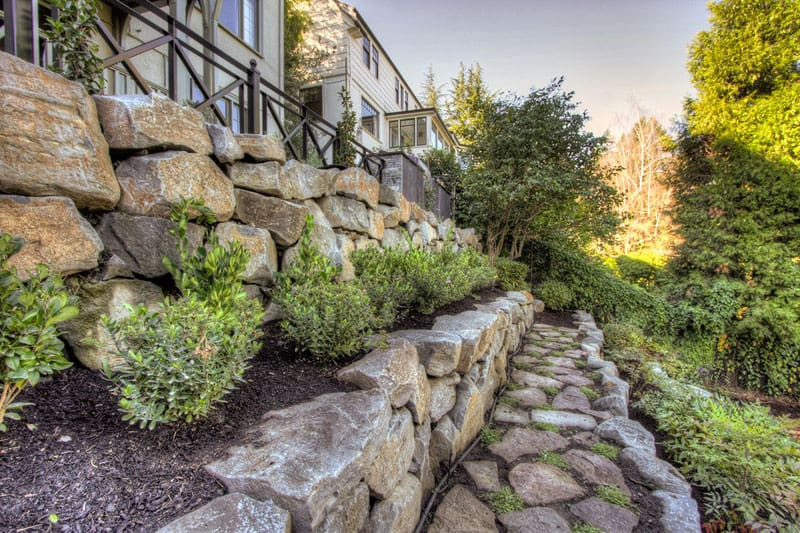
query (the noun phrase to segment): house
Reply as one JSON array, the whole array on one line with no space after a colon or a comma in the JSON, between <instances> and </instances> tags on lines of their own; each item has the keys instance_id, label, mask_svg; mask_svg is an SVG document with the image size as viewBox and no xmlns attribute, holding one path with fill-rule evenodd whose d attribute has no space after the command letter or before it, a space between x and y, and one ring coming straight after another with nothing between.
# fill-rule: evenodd
<instances>
[{"instance_id":1,"label":"house","mask_svg":"<svg viewBox=\"0 0 800 533\"><path fill-rule=\"evenodd\" d=\"M423 107L406 80L359 12L353 7L338 0L318 0L313 2L309 12L312 22L312 29L309 33L314 42L310 46L327 48L331 53L327 60L313 72L315 80L300 91L303 102L334 125L341 119L343 109L339 93L344 86L349 92L359 124L358 140L365 146L375 151L386 152L406 151L418 156L430 148L454 150L459 146L435 109Z\"/></svg>"}]
</instances>

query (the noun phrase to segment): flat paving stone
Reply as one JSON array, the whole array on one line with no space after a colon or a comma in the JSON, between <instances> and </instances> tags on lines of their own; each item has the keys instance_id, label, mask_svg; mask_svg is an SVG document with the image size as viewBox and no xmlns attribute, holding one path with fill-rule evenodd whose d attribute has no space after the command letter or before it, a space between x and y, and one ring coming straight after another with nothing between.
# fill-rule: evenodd
<instances>
[{"instance_id":1,"label":"flat paving stone","mask_svg":"<svg viewBox=\"0 0 800 533\"><path fill-rule=\"evenodd\" d=\"M614 415L608 411L601 411L590 409L579 409L579 412L592 416L602 422L611 419Z\"/></svg>"},{"instance_id":2,"label":"flat paving stone","mask_svg":"<svg viewBox=\"0 0 800 533\"><path fill-rule=\"evenodd\" d=\"M533 373L522 370L516 370L512 372L512 380L517 383L525 386L542 388L547 387L553 387L559 389L564 388L564 383L555 379L538 375Z\"/></svg>"},{"instance_id":3,"label":"flat paving stone","mask_svg":"<svg viewBox=\"0 0 800 533\"><path fill-rule=\"evenodd\" d=\"M562 454L563 459L585 480L593 485L605 485L616 486L623 493L630 496L630 491L625 482L622 472L618 466L608 459L587 450L576 449L572 449Z\"/></svg>"},{"instance_id":4,"label":"flat paving stone","mask_svg":"<svg viewBox=\"0 0 800 533\"><path fill-rule=\"evenodd\" d=\"M637 525L639 520L637 516L629 510L619 506L608 503L595 497L591 497L576 504L570 505L569 509L574 515L588 524L610 533L631 533L633 529Z\"/></svg>"},{"instance_id":5,"label":"flat paving stone","mask_svg":"<svg viewBox=\"0 0 800 533\"><path fill-rule=\"evenodd\" d=\"M549 353L552 349L543 347L537 344L524 344L522 351L523 354L530 353L538 353L543 355Z\"/></svg>"},{"instance_id":6,"label":"flat paving stone","mask_svg":"<svg viewBox=\"0 0 800 533\"><path fill-rule=\"evenodd\" d=\"M592 430L597 427L597 423L595 419L588 415L556 410L533 410L531 413L531 422L551 423L565 429L569 429Z\"/></svg>"},{"instance_id":7,"label":"flat paving stone","mask_svg":"<svg viewBox=\"0 0 800 533\"><path fill-rule=\"evenodd\" d=\"M573 359L564 357L552 356L548 356L543 359L553 365L568 368L576 368Z\"/></svg>"},{"instance_id":8,"label":"flat paving stone","mask_svg":"<svg viewBox=\"0 0 800 533\"><path fill-rule=\"evenodd\" d=\"M512 391L507 390L504 394L505 397L511 398L517 401L519 405L526 407L536 407L547 404L547 396L545 392L537 388L531 388L525 388Z\"/></svg>"},{"instance_id":9,"label":"flat paving stone","mask_svg":"<svg viewBox=\"0 0 800 533\"><path fill-rule=\"evenodd\" d=\"M578 387L592 385L593 381L587 378L580 375L574 374L570 375L558 375L554 378L566 384Z\"/></svg>"},{"instance_id":10,"label":"flat paving stone","mask_svg":"<svg viewBox=\"0 0 800 533\"><path fill-rule=\"evenodd\" d=\"M632 447L643 450L654 457L656 455L655 440L652 434L648 431L638 422L622 417L617 416L598 425L594 432L600 437L625 447Z\"/></svg>"},{"instance_id":11,"label":"flat paving stone","mask_svg":"<svg viewBox=\"0 0 800 533\"><path fill-rule=\"evenodd\" d=\"M428 531L430 533L452 533L458 531L467 531L475 533L496 533L495 516L491 509L475 497L465 485L455 485L446 495L438 507Z\"/></svg>"},{"instance_id":12,"label":"flat paving stone","mask_svg":"<svg viewBox=\"0 0 800 533\"><path fill-rule=\"evenodd\" d=\"M524 425L530 423L530 415L525 411L503 404L498 404L495 413L494 419L498 422L517 424Z\"/></svg>"},{"instance_id":13,"label":"flat paving stone","mask_svg":"<svg viewBox=\"0 0 800 533\"><path fill-rule=\"evenodd\" d=\"M568 358L575 359L582 359L586 357L586 353L580 350L576 349L569 349L571 350L566 350L563 354L563 356Z\"/></svg>"},{"instance_id":14,"label":"flat paving stone","mask_svg":"<svg viewBox=\"0 0 800 533\"><path fill-rule=\"evenodd\" d=\"M571 476L559 468L544 463L523 463L514 467L509 473L509 483L526 504L534 506L547 505L571 500L583 496L586 492Z\"/></svg>"},{"instance_id":15,"label":"flat paving stone","mask_svg":"<svg viewBox=\"0 0 800 533\"><path fill-rule=\"evenodd\" d=\"M535 357L524 355L519 355L512 358L512 364L523 364L532 365L539 364L541 360L537 357Z\"/></svg>"},{"instance_id":16,"label":"flat paving stone","mask_svg":"<svg viewBox=\"0 0 800 533\"><path fill-rule=\"evenodd\" d=\"M498 469L498 465L493 461L464 461L463 466L479 490L488 491L495 491L500 490L500 485Z\"/></svg>"},{"instance_id":17,"label":"flat paving stone","mask_svg":"<svg viewBox=\"0 0 800 533\"><path fill-rule=\"evenodd\" d=\"M566 448L569 444L569 440L554 432L544 431L515 427L507 432L501 441L492 444L488 447L489 451L510 463L525 455L537 455L545 451L553 451Z\"/></svg>"},{"instance_id":18,"label":"flat paving stone","mask_svg":"<svg viewBox=\"0 0 800 533\"><path fill-rule=\"evenodd\" d=\"M601 440L593 432L587 431L577 433L570 438L570 442L572 446L576 446L584 448L590 448Z\"/></svg>"},{"instance_id":19,"label":"flat paving stone","mask_svg":"<svg viewBox=\"0 0 800 533\"><path fill-rule=\"evenodd\" d=\"M571 530L567 521L555 510L547 507L533 507L519 511L502 514L498 516L499 521L504 525L508 533L569 533Z\"/></svg>"},{"instance_id":20,"label":"flat paving stone","mask_svg":"<svg viewBox=\"0 0 800 533\"><path fill-rule=\"evenodd\" d=\"M542 365L534 367L534 372L549 372L557 375L574 374L577 370L573 368L568 368L552 365L549 366Z\"/></svg>"},{"instance_id":21,"label":"flat paving stone","mask_svg":"<svg viewBox=\"0 0 800 533\"><path fill-rule=\"evenodd\" d=\"M641 449L628 447L622 450L619 456L620 463L624 466L628 466L635 469L646 485L653 489L662 490L683 495L691 495L691 486L675 467L669 463L653 456Z\"/></svg>"},{"instance_id":22,"label":"flat paving stone","mask_svg":"<svg viewBox=\"0 0 800 533\"><path fill-rule=\"evenodd\" d=\"M586 395L576 386L569 386L562 390L553 400L552 407L556 409L576 410L585 409L590 409L591 405Z\"/></svg>"}]
</instances>

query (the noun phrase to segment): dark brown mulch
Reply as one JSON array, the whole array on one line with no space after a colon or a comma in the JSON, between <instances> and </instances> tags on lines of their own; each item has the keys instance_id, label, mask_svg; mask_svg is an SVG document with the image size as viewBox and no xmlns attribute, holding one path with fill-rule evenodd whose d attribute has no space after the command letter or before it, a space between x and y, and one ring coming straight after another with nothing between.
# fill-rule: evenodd
<instances>
[{"instance_id":1,"label":"dark brown mulch","mask_svg":"<svg viewBox=\"0 0 800 533\"><path fill-rule=\"evenodd\" d=\"M8 433L0 434L0 531L45 530L49 527L48 516L58 515L57 529L65 531L151 531L224 493L222 487L203 470L203 466L223 454L228 447L241 441L245 430L267 412L305 401L322 394L354 389L335 380L336 366L321 366L296 357L292 348L281 341L277 324L266 325L263 346L244 376L245 380L208 419L193 425L179 424L158 427L150 432L123 422L114 397L100 373L76 366L63 372L27 391L20 400L36 403L23 410L24 423L10 421ZM478 294L440 309L432 315L410 315L397 324L395 329L429 328L437 316L472 309L476 303L488 301L500 295L499 291L488 289Z\"/></svg>"},{"instance_id":2,"label":"dark brown mulch","mask_svg":"<svg viewBox=\"0 0 800 533\"><path fill-rule=\"evenodd\" d=\"M537 322L553 326L575 328L574 320L572 316L572 312L566 311L551 311L546 309L543 313L537 315Z\"/></svg>"}]
</instances>

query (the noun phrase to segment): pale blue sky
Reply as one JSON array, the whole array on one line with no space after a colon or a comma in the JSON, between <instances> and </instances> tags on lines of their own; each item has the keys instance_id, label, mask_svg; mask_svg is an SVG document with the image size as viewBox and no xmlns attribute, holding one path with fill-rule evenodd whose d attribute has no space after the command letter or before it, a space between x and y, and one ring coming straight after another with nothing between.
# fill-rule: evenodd
<instances>
[{"instance_id":1,"label":"pale blue sky","mask_svg":"<svg viewBox=\"0 0 800 533\"><path fill-rule=\"evenodd\" d=\"M680 111L683 99L693 91L686 67L688 47L696 33L708 27L704 0L408 0L351 0L375 33L417 95L426 69L431 63L439 84L447 82L457 71L459 62L481 64L487 84L495 91L509 90L525 95L531 86L542 87L556 76L565 75L565 88L573 90L592 118L588 128L596 133L627 126L635 104L667 124Z\"/></svg>"}]
</instances>

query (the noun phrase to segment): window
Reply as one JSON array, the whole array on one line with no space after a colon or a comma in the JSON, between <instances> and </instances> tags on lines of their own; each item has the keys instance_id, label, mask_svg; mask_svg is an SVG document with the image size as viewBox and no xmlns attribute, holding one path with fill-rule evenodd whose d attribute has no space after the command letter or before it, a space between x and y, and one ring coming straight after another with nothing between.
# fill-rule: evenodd
<instances>
[{"instance_id":1,"label":"window","mask_svg":"<svg viewBox=\"0 0 800 533\"><path fill-rule=\"evenodd\" d=\"M322 86L318 86L300 90L301 101L311 110L322 116L323 112L322 90Z\"/></svg>"},{"instance_id":2,"label":"window","mask_svg":"<svg viewBox=\"0 0 800 533\"><path fill-rule=\"evenodd\" d=\"M400 82L398 78L395 78L395 96L396 104L400 105L400 93L401 89L400 86Z\"/></svg>"},{"instance_id":3,"label":"window","mask_svg":"<svg viewBox=\"0 0 800 533\"><path fill-rule=\"evenodd\" d=\"M379 74L379 55L377 47L366 37L362 37L362 60L367 69L377 78Z\"/></svg>"},{"instance_id":4,"label":"window","mask_svg":"<svg viewBox=\"0 0 800 533\"><path fill-rule=\"evenodd\" d=\"M220 12L219 19L220 24L239 37L247 44L254 48L258 48L258 0L223 0Z\"/></svg>"},{"instance_id":5,"label":"window","mask_svg":"<svg viewBox=\"0 0 800 533\"><path fill-rule=\"evenodd\" d=\"M406 91L404 91L404 99L403 106L406 111L409 109L408 96L408 92Z\"/></svg>"},{"instance_id":6,"label":"window","mask_svg":"<svg viewBox=\"0 0 800 533\"><path fill-rule=\"evenodd\" d=\"M364 130L368 132L378 140L378 113L372 105L362 98L361 105L361 125Z\"/></svg>"},{"instance_id":7,"label":"window","mask_svg":"<svg viewBox=\"0 0 800 533\"><path fill-rule=\"evenodd\" d=\"M395 120L389 122L390 139L390 147L423 146L427 144L427 117L414 118Z\"/></svg>"}]
</instances>

